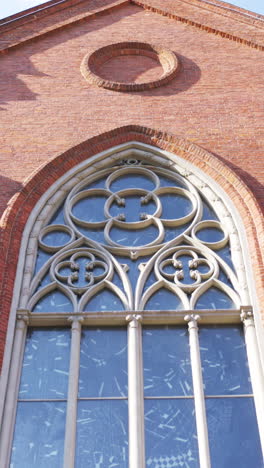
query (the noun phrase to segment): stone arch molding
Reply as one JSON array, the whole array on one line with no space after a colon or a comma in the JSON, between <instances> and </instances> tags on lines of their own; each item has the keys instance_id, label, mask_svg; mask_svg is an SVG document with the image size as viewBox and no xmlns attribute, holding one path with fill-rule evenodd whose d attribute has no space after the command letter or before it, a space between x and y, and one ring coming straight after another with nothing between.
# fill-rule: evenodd
<instances>
[{"instance_id":1,"label":"stone arch molding","mask_svg":"<svg viewBox=\"0 0 264 468\"><path fill-rule=\"evenodd\" d=\"M23 277L18 309L32 311L47 294L55 290L61 292L71 302L73 311L82 312L93 297L104 289L109 290L118 298L124 310L144 311L152 296L164 289L176 295L184 311L194 309L200 297L211 288L216 288L228 297L237 311L243 306L251 306L242 245L235 216L216 183L190 163L176 155L153 146L135 141L130 141L102 152L77 165L55 182L41 198L32 212L28 222L31 226L27 243ZM93 221L78 218L74 210L75 205L92 196L105 198L103 218ZM112 230L126 228L132 233L142 232L150 227L156 231L156 236L137 245L122 245L112 235ZM169 218L163 215L161 198L166 196L181 197L192 207L184 216ZM115 191L111 188L115 181L134 174L148 179L153 186L149 189L140 187L126 188ZM139 219L126 219L126 198L138 197L142 206ZM129 267L124 258L138 260L138 277L136 287L132 288L128 273ZM199 232L209 228L221 231L221 239L213 242L199 239ZM61 246L47 245L45 239L57 230L67 237L67 242ZM38 247L47 253L48 259L35 275L34 272ZM204 202L217 214L218 220L202 219L202 212ZM85 283L78 282L79 269L78 259L86 257ZM65 223L50 222L63 202ZM84 236L83 231L101 229L104 237L100 240ZM226 247L230 247L233 269L218 251ZM174 178L175 187L160 186L160 177ZM99 176L106 179L102 188L89 188ZM154 207L152 213L143 212L150 201ZM177 233L165 240L166 229ZM184 268L181 259L189 256L188 266ZM45 275L50 275L50 283L42 285ZM185 275L189 274L189 282L184 280ZM69 274L63 273L68 268ZM112 279L118 277L117 283ZM116 259L122 257L122 262Z\"/></svg>"}]
</instances>

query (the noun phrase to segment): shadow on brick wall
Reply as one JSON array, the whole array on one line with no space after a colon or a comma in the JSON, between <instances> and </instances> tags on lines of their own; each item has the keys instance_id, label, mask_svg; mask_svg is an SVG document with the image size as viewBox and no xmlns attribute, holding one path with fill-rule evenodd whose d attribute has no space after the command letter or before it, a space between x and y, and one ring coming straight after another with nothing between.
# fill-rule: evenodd
<instances>
[{"instance_id":1,"label":"shadow on brick wall","mask_svg":"<svg viewBox=\"0 0 264 468\"><path fill-rule=\"evenodd\" d=\"M251 190L255 197L263 214L264 214L264 185L260 183L257 179L239 166L236 165L224 158L215 153L211 153L223 162L232 170L237 174L249 189Z\"/></svg>"},{"instance_id":2,"label":"shadow on brick wall","mask_svg":"<svg viewBox=\"0 0 264 468\"><path fill-rule=\"evenodd\" d=\"M118 22L124 17L123 8L126 8L125 17L138 13L141 9L133 5L115 10L115 12L103 12L97 17L91 19L91 21L84 21L71 24L62 29L54 30L46 35L36 38L32 41L26 43L22 43L12 49L6 55L1 57L2 64L0 74L0 106L4 106L13 101L32 101L37 100L38 94L31 91L30 89L20 76L27 75L41 77L50 76L37 70L31 60L31 55L43 53L45 56L45 51L64 43L68 41L101 29ZM50 27L58 20L52 16L45 18L46 23L44 27ZM112 3L112 0L105 1L103 3ZM98 1L98 7L100 7L102 2ZM0 107L0 110L5 110L5 107ZM85 6L86 11L88 6Z\"/></svg>"},{"instance_id":3,"label":"shadow on brick wall","mask_svg":"<svg viewBox=\"0 0 264 468\"><path fill-rule=\"evenodd\" d=\"M166 85L159 88L155 88L151 90L147 91L143 91L142 93L137 93L146 96L167 96L174 95L178 94L187 90L196 84L199 80L201 76L201 70L197 64L193 61L187 57L177 53L175 50L177 56L180 61L180 69L178 73L175 78Z\"/></svg>"},{"instance_id":4,"label":"shadow on brick wall","mask_svg":"<svg viewBox=\"0 0 264 468\"><path fill-rule=\"evenodd\" d=\"M0 175L0 187L4 188L4 190L1 190L0 195L0 218L5 210L8 202L16 193L21 191L23 187L21 183L13 180L7 177Z\"/></svg>"}]
</instances>

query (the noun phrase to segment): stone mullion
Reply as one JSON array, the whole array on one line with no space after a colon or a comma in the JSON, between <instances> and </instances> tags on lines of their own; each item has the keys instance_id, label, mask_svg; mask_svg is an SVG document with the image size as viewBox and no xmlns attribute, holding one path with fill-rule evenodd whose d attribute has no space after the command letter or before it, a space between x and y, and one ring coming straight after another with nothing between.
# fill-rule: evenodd
<instances>
[{"instance_id":1,"label":"stone mullion","mask_svg":"<svg viewBox=\"0 0 264 468\"><path fill-rule=\"evenodd\" d=\"M0 459L3 467L9 466L9 460L11 449L16 413L18 392L23 358L28 322L28 314L19 314L17 317L14 340L12 359L12 364L10 369L8 388L5 402L4 419L0 449Z\"/></svg>"},{"instance_id":2,"label":"stone mullion","mask_svg":"<svg viewBox=\"0 0 264 468\"><path fill-rule=\"evenodd\" d=\"M128 325L128 403L129 425L129 468L145 468L144 417L144 397L143 378L142 355L142 330L141 323L142 316L134 314L127 317Z\"/></svg>"},{"instance_id":3,"label":"stone mullion","mask_svg":"<svg viewBox=\"0 0 264 468\"><path fill-rule=\"evenodd\" d=\"M69 371L68 394L66 418L65 440L64 451L64 468L74 468L75 462L76 432L77 405L79 377L80 354L81 334L81 323L84 318L76 316L68 319L72 322L72 327L70 361Z\"/></svg>"},{"instance_id":4,"label":"stone mullion","mask_svg":"<svg viewBox=\"0 0 264 468\"><path fill-rule=\"evenodd\" d=\"M200 468L211 468L208 434L206 413L204 392L203 385L202 370L201 363L197 321L200 319L199 315L186 315L184 319L188 322L189 336L190 350L192 374L194 395L195 411L197 431L200 464Z\"/></svg>"},{"instance_id":5,"label":"stone mullion","mask_svg":"<svg viewBox=\"0 0 264 468\"><path fill-rule=\"evenodd\" d=\"M264 379L262 366L260 358L259 350L257 340L256 332L253 315L252 311L242 311L241 316L241 320L244 326L244 331L249 367L250 374L254 397L257 419L259 430L260 440L262 448L263 456L264 454Z\"/></svg>"}]
</instances>

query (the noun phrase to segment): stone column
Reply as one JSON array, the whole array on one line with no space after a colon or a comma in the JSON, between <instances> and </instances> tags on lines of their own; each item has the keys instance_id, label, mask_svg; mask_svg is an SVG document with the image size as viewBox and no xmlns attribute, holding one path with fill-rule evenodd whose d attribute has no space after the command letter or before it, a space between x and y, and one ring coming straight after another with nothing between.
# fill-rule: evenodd
<instances>
[{"instance_id":1,"label":"stone column","mask_svg":"<svg viewBox=\"0 0 264 468\"><path fill-rule=\"evenodd\" d=\"M142 356L142 333L141 322L142 318L140 315L132 314L127 316L128 326L128 402L129 424L129 468L145 468L144 420L144 394L143 379Z\"/></svg>"},{"instance_id":2,"label":"stone column","mask_svg":"<svg viewBox=\"0 0 264 468\"><path fill-rule=\"evenodd\" d=\"M17 397L19 386L25 342L28 322L28 313L18 314L17 316L12 357L12 362L10 369L8 384L8 389L5 404L3 419L3 426L0 450L0 461L4 464L0 466L9 466L9 459L12 441L13 437L12 437L15 421L17 402Z\"/></svg>"},{"instance_id":3,"label":"stone column","mask_svg":"<svg viewBox=\"0 0 264 468\"><path fill-rule=\"evenodd\" d=\"M240 316L244 326L245 341L246 345L251 380L254 396L257 418L259 429L260 438L262 450L264 456L264 380L263 373L258 346L253 314L251 311L242 311Z\"/></svg>"},{"instance_id":4,"label":"stone column","mask_svg":"<svg viewBox=\"0 0 264 468\"><path fill-rule=\"evenodd\" d=\"M81 324L84 318L77 316L72 316L68 319L72 324L71 345L69 373L68 392L65 438L64 453L64 468L74 468L75 460L76 430L77 406L79 376L80 354L81 330Z\"/></svg>"},{"instance_id":5,"label":"stone column","mask_svg":"<svg viewBox=\"0 0 264 468\"><path fill-rule=\"evenodd\" d=\"M204 394L202 373L201 364L197 322L200 318L200 315L186 315L184 320L188 322L189 336L190 350L192 373L194 396L195 409L197 432L200 464L200 468L210 468L211 465L210 460L210 456L207 423Z\"/></svg>"}]
</instances>

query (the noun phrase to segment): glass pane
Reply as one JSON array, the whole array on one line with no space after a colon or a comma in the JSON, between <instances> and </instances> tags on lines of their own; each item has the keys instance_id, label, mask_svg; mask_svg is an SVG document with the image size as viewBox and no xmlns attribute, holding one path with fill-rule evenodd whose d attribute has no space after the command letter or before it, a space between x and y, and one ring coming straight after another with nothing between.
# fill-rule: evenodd
<instances>
[{"instance_id":1,"label":"glass pane","mask_svg":"<svg viewBox=\"0 0 264 468\"><path fill-rule=\"evenodd\" d=\"M64 219L64 213L63 215L64 208L64 204L63 206L62 204L53 216L50 221L49 224L65 224Z\"/></svg>"},{"instance_id":2,"label":"glass pane","mask_svg":"<svg viewBox=\"0 0 264 468\"><path fill-rule=\"evenodd\" d=\"M78 231L86 237L96 241L100 243L105 243L104 231L103 228L93 229L89 229L84 227L78 226Z\"/></svg>"},{"instance_id":3,"label":"glass pane","mask_svg":"<svg viewBox=\"0 0 264 468\"><path fill-rule=\"evenodd\" d=\"M123 246L143 246L156 240L159 233L158 229L154 226L149 226L144 229L140 229L132 230L124 229L113 227L110 232L110 236L113 241Z\"/></svg>"},{"instance_id":4,"label":"glass pane","mask_svg":"<svg viewBox=\"0 0 264 468\"><path fill-rule=\"evenodd\" d=\"M124 308L123 304L117 295L111 291L107 289L105 289L100 292L99 293L94 295L86 305L83 310L87 312L92 311L120 311L124 310Z\"/></svg>"},{"instance_id":5,"label":"glass pane","mask_svg":"<svg viewBox=\"0 0 264 468\"><path fill-rule=\"evenodd\" d=\"M37 273L40 269L52 255L52 254L47 253L43 251L43 250L39 248L38 251L37 255L35 268L34 275L38 274Z\"/></svg>"},{"instance_id":6,"label":"glass pane","mask_svg":"<svg viewBox=\"0 0 264 468\"><path fill-rule=\"evenodd\" d=\"M234 270L235 270L234 267L231 256L231 252L229 242L224 248L217 250L217 255L223 259L227 264L229 266Z\"/></svg>"},{"instance_id":7,"label":"glass pane","mask_svg":"<svg viewBox=\"0 0 264 468\"><path fill-rule=\"evenodd\" d=\"M106 178L104 177L105 178L100 178L84 186L82 189L83 190L94 188L105 188L105 182Z\"/></svg>"},{"instance_id":8,"label":"glass pane","mask_svg":"<svg viewBox=\"0 0 264 468\"><path fill-rule=\"evenodd\" d=\"M166 226L165 229L165 236L163 242L167 242L175 238L181 234L187 229L190 224L189 222L178 227L172 228Z\"/></svg>"},{"instance_id":9,"label":"glass pane","mask_svg":"<svg viewBox=\"0 0 264 468\"><path fill-rule=\"evenodd\" d=\"M77 438L75 467L82 468L128 468L128 444L127 401L103 400L101 401L80 401L78 405L77 428Z\"/></svg>"},{"instance_id":10,"label":"glass pane","mask_svg":"<svg viewBox=\"0 0 264 468\"><path fill-rule=\"evenodd\" d=\"M198 237L197 238L204 242L217 242L223 239L224 238L224 234L222 230L212 227L208 227L197 231L196 236Z\"/></svg>"},{"instance_id":11,"label":"glass pane","mask_svg":"<svg viewBox=\"0 0 264 468\"><path fill-rule=\"evenodd\" d=\"M151 297L147 302L144 308L146 310L179 310L183 309L183 306L181 301L178 296L165 288L161 288L161 289L154 293Z\"/></svg>"},{"instance_id":12,"label":"glass pane","mask_svg":"<svg viewBox=\"0 0 264 468\"><path fill-rule=\"evenodd\" d=\"M70 234L64 231L59 231L61 230L57 229L52 232L47 233L42 239L42 241L45 245L59 247L65 245L70 239Z\"/></svg>"},{"instance_id":13,"label":"glass pane","mask_svg":"<svg viewBox=\"0 0 264 468\"><path fill-rule=\"evenodd\" d=\"M36 291L40 290L41 289L52 281L50 277L50 274L49 273L45 275L39 283L37 289L36 287Z\"/></svg>"},{"instance_id":14,"label":"glass pane","mask_svg":"<svg viewBox=\"0 0 264 468\"><path fill-rule=\"evenodd\" d=\"M158 196L162 204L162 212L161 219L178 219L183 217L187 215L191 212L193 207L191 201L186 197L180 195L164 194Z\"/></svg>"},{"instance_id":15,"label":"glass pane","mask_svg":"<svg viewBox=\"0 0 264 468\"><path fill-rule=\"evenodd\" d=\"M47 398L63 398L67 397L68 376L69 366L70 344L71 334L70 329L34 329L29 329L27 336L22 371L19 393L19 398L27 399L32 398L46 399Z\"/></svg>"},{"instance_id":16,"label":"glass pane","mask_svg":"<svg viewBox=\"0 0 264 468\"><path fill-rule=\"evenodd\" d=\"M50 293L46 294L43 298L39 300L32 310L32 312L42 313L47 312L64 313L73 312L73 307L71 302L66 295L57 290L55 290Z\"/></svg>"},{"instance_id":17,"label":"glass pane","mask_svg":"<svg viewBox=\"0 0 264 468\"><path fill-rule=\"evenodd\" d=\"M79 394L80 397L98 397L127 396L127 333L126 328L108 328L86 329L84 328L82 332L80 361Z\"/></svg>"},{"instance_id":18,"label":"glass pane","mask_svg":"<svg viewBox=\"0 0 264 468\"><path fill-rule=\"evenodd\" d=\"M145 423L146 445L146 466L152 468L163 467L167 468L174 467L199 468L197 440L194 412L194 403L192 399L173 400L145 400Z\"/></svg>"},{"instance_id":19,"label":"glass pane","mask_svg":"<svg viewBox=\"0 0 264 468\"><path fill-rule=\"evenodd\" d=\"M163 187L171 187L169 186L175 187L179 187L187 189L186 188L186 186L178 180L164 176L159 175L160 186Z\"/></svg>"},{"instance_id":20,"label":"glass pane","mask_svg":"<svg viewBox=\"0 0 264 468\"><path fill-rule=\"evenodd\" d=\"M45 468L50 467L63 468L63 457L65 430L66 402L20 402L18 405L17 413L10 468Z\"/></svg>"},{"instance_id":21,"label":"glass pane","mask_svg":"<svg viewBox=\"0 0 264 468\"><path fill-rule=\"evenodd\" d=\"M212 326L210 327L201 327L199 335L200 348L204 378L205 392L209 395L234 394L243 394L252 392L250 381L246 350L245 345L242 327L236 326Z\"/></svg>"},{"instance_id":22,"label":"glass pane","mask_svg":"<svg viewBox=\"0 0 264 468\"><path fill-rule=\"evenodd\" d=\"M171 327L166 326L162 327L143 327L143 355L144 377L144 390L146 396L165 396L190 395L192 392L192 379L190 362L189 341L187 327Z\"/></svg>"},{"instance_id":23,"label":"glass pane","mask_svg":"<svg viewBox=\"0 0 264 468\"><path fill-rule=\"evenodd\" d=\"M261 468L264 466L261 451L254 405L252 398L223 398L219 399L211 398L206 401L210 449L213 468L235 468L233 467L246 468L252 467Z\"/></svg>"},{"instance_id":24,"label":"glass pane","mask_svg":"<svg viewBox=\"0 0 264 468\"><path fill-rule=\"evenodd\" d=\"M136 174L127 174L119 177L114 180L111 185L111 191L116 192L124 189L137 188L141 189L140 188L151 191L154 190L155 186L154 182L149 177L134 173Z\"/></svg>"},{"instance_id":25,"label":"glass pane","mask_svg":"<svg viewBox=\"0 0 264 468\"><path fill-rule=\"evenodd\" d=\"M202 202L203 206L203 211L202 220L219 220L214 211L209 205L208 203L203 200Z\"/></svg>"},{"instance_id":26,"label":"glass pane","mask_svg":"<svg viewBox=\"0 0 264 468\"><path fill-rule=\"evenodd\" d=\"M200 296L196 303L195 308L196 309L201 309L199 310L208 309L236 309L236 306L228 295L219 289L215 287L211 287L204 293Z\"/></svg>"},{"instance_id":27,"label":"glass pane","mask_svg":"<svg viewBox=\"0 0 264 468\"><path fill-rule=\"evenodd\" d=\"M104 211L104 207L107 197L102 195L97 195L95 196L88 196L78 201L72 208L72 212L75 217L84 221L91 222L96 222L105 220Z\"/></svg>"}]
</instances>

